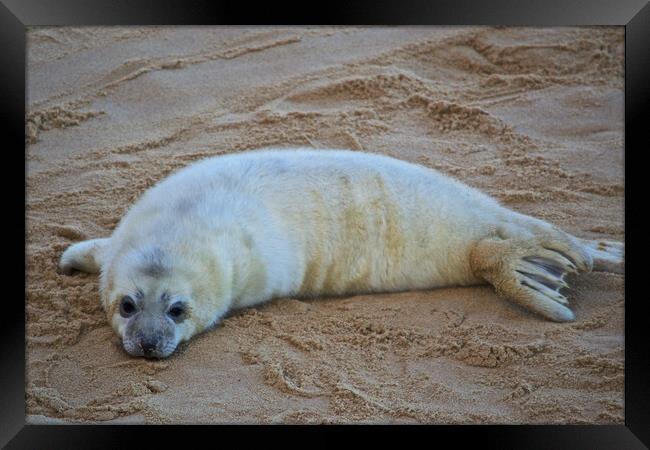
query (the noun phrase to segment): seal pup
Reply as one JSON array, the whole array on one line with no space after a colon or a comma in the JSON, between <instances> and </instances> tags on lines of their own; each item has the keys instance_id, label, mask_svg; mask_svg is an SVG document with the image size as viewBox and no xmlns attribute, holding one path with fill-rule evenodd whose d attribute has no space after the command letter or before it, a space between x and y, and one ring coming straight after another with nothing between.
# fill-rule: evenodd
<instances>
[{"instance_id":1,"label":"seal pup","mask_svg":"<svg viewBox=\"0 0 650 450\"><path fill-rule=\"evenodd\" d=\"M567 286L564 276L569 272L597 270L623 273L623 243L583 240L561 231L549 223L509 210L488 196L434 170L386 156L353 151L296 149L292 150L265 150L215 157L187 166L151 188L130 208L110 237L79 242L67 248L60 258L59 269L66 274L76 270L100 274L101 302L113 327L130 355L163 358L173 353L178 344L216 324L230 309L252 306L277 297L309 297L397 291L491 283L500 295L552 321L571 321L575 318L561 289Z\"/></svg>"}]
</instances>

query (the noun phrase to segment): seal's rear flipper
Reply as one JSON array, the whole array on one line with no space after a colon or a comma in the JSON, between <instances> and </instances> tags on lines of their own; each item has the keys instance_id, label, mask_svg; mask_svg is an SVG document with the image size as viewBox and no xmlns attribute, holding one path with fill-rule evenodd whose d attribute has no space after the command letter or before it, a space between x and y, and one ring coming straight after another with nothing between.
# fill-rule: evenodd
<instances>
[{"instance_id":1,"label":"seal's rear flipper","mask_svg":"<svg viewBox=\"0 0 650 450\"><path fill-rule=\"evenodd\" d=\"M489 238L479 241L473 249L471 255L471 267L476 276L482 278L494 286L498 294L521 305L526 308L551 320L560 322L573 321L575 317L573 312L567 307L568 299L559 291L567 285L563 279L568 272L587 271L591 269L592 260L587 251L570 240L559 238L555 239L542 238L524 239L509 239Z\"/></svg>"},{"instance_id":2,"label":"seal's rear flipper","mask_svg":"<svg viewBox=\"0 0 650 450\"><path fill-rule=\"evenodd\" d=\"M588 252L590 253L593 260L593 271L620 273L624 273L624 243L604 240L588 240L580 239L581 243L585 246Z\"/></svg>"},{"instance_id":3,"label":"seal's rear flipper","mask_svg":"<svg viewBox=\"0 0 650 450\"><path fill-rule=\"evenodd\" d=\"M109 240L108 238L103 238L99 239L94 239L81 242L72 245L65 250L60 259L58 267L60 273L70 275L75 270L91 273L98 273L101 265L101 254Z\"/></svg>"}]
</instances>

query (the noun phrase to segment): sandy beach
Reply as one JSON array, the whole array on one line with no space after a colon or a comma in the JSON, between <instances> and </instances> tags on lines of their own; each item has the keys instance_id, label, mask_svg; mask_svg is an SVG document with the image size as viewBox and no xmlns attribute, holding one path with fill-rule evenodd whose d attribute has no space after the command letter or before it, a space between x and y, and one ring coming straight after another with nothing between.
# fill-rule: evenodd
<instances>
[{"instance_id":1,"label":"sandy beach","mask_svg":"<svg viewBox=\"0 0 650 450\"><path fill-rule=\"evenodd\" d=\"M198 336L166 360L137 359L125 354L100 305L97 275L62 276L55 271L61 251L84 238L108 237L130 205L149 187L173 171L201 158L265 147L343 148L380 153L431 167L490 194L511 209L543 219L581 238L624 240L624 180L624 31L623 27L546 28L440 27L107 27L31 28L27 34L26 201L27 423L297 423L624 424L624 276L595 272L571 278L568 297L577 321L565 324L548 322L498 297L490 286L483 286L311 300L278 299L264 305L233 312L215 329Z\"/></svg>"}]
</instances>

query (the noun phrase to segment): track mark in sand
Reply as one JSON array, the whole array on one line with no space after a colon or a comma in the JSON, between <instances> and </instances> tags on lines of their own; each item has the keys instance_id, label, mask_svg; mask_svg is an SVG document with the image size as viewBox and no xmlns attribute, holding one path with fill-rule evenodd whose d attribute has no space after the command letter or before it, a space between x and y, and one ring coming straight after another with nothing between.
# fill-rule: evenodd
<instances>
[{"instance_id":1,"label":"track mark in sand","mask_svg":"<svg viewBox=\"0 0 650 450\"><path fill-rule=\"evenodd\" d=\"M304 386L308 382L302 379L305 374L297 370L290 365L280 362L268 362L264 367L264 380L266 384L288 394L296 395L302 397L311 398L319 396L323 394L320 390L314 389L310 389Z\"/></svg>"},{"instance_id":2,"label":"track mark in sand","mask_svg":"<svg viewBox=\"0 0 650 450\"><path fill-rule=\"evenodd\" d=\"M417 106L422 106L430 117L434 120L434 124L443 131L475 129L485 133L494 134L499 133L512 132L506 124L491 116L488 112L476 107L472 107L453 102L442 100L438 100L420 95L412 95L402 104L410 107Z\"/></svg>"},{"instance_id":3,"label":"track mark in sand","mask_svg":"<svg viewBox=\"0 0 650 450\"><path fill-rule=\"evenodd\" d=\"M624 185L619 183L602 183L592 182L590 183L585 183L584 185L577 188L578 191L589 193L610 197L615 197L620 195L624 193Z\"/></svg>"},{"instance_id":4,"label":"track mark in sand","mask_svg":"<svg viewBox=\"0 0 650 450\"><path fill-rule=\"evenodd\" d=\"M301 41L301 37L293 36L253 45L244 45L215 52L186 57L170 57L155 61L143 59L127 61L96 82L86 85L76 91L92 90L73 101L43 109L38 109L32 106L26 120L26 144L32 144L37 142L39 133L54 128L65 128L77 125L92 118L105 114L105 111L78 112L78 108L90 104L94 98L106 96L112 91L124 83L138 78L153 71L182 69L190 65L202 63L218 59L227 60L281 46L287 45ZM48 102L57 97L64 97L72 93L67 92L40 102L42 104ZM124 148L125 152L139 151L137 148Z\"/></svg>"},{"instance_id":5,"label":"track mark in sand","mask_svg":"<svg viewBox=\"0 0 650 450\"><path fill-rule=\"evenodd\" d=\"M566 202L583 200L583 196L581 196L569 189L561 188L548 188L535 190L525 189L500 189L490 194L502 202L508 204L525 202L534 203L548 201L561 201Z\"/></svg>"},{"instance_id":6,"label":"track mark in sand","mask_svg":"<svg viewBox=\"0 0 650 450\"><path fill-rule=\"evenodd\" d=\"M433 88L417 77L404 74L383 73L378 75L349 77L326 82L291 93L283 98L280 103L293 106L314 105L333 104L339 112L350 108L350 102L366 104L375 111L379 119L389 120L393 117L415 109L423 109L431 120L430 124L436 129L444 133L456 131L469 131L490 136L500 142L509 144L516 143L530 146L531 142L527 137L519 134L506 124L483 109L456 102L439 99L440 93L435 92ZM352 139L348 139L345 143L358 149L363 147ZM293 113L300 113L294 109Z\"/></svg>"},{"instance_id":7,"label":"track mark in sand","mask_svg":"<svg viewBox=\"0 0 650 450\"><path fill-rule=\"evenodd\" d=\"M78 227L71 225L60 225L56 224L50 226L53 232L59 236L73 241L80 241L88 238L86 234Z\"/></svg>"},{"instance_id":8,"label":"track mark in sand","mask_svg":"<svg viewBox=\"0 0 650 450\"><path fill-rule=\"evenodd\" d=\"M259 110L233 120L218 122L204 127L201 132L211 134L220 134L231 152L271 146L310 146L315 147L342 146L360 150L364 148L364 139L369 136L384 134L390 129L385 123L377 118L377 114L371 109L363 108L345 111L313 112L296 111L285 113L280 113L269 110Z\"/></svg>"},{"instance_id":9,"label":"track mark in sand","mask_svg":"<svg viewBox=\"0 0 650 450\"><path fill-rule=\"evenodd\" d=\"M530 358L549 349L549 345L541 341L537 341L521 344L507 344L493 343L479 337L473 336L472 332L468 332L469 327L457 327L448 334L438 336L425 350L424 356L433 357L450 357L469 366L491 368L495 368L514 363Z\"/></svg>"},{"instance_id":10,"label":"track mark in sand","mask_svg":"<svg viewBox=\"0 0 650 450\"><path fill-rule=\"evenodd\" d=\"M150 26L145 28L123 27L101 27L97 28L85 27L80 28L74 27L41 27L28 29L27 38L29 50L29 65L37 65L59 60L82 51L93 49L120 41L135 40L139 39L143 40L161 32L165 28L161 27ZM46 46L46 52L40 51L42 46Z\"/></svg>"},{"instance_id":11,"label":"track mark in sand","mask_svg":"<svg viewBox=\"0 0 650 450\"><path fill-rule=\"evenodd\" d=\"M265 50L280 46L296 43L301 41L301 38L297 36L286 38L258 45L238 47L221 52L216 53L212 56L208 55L207 58L211 58L213 57L225 59L231 59L251 53L259 52Z\"/></svg>"},{"instance_id":12,"label":"track mark in sand","mask_svg":"<svg viewBox=\"0 0 650 450\"><path fill-rule=\"evenodd\" d=\"M30 374L30 379L26 388L26 401L28 409L38 414L79 422L110 420L146 410L147 399L166 391L170 387L156 376L170 366L168 361L125 360L119 344L110 345L106 348L102 364L88 364L89 357L86 346L101 342L105 347L108 339L113 339L113 331L106 326L87 335L86 340L75 348L63 348L41 360L33 361L34 370ZM78 383L69 383L70 378L78 379Z\"/></svg>"},{"instance_id":13,"label":"track mark in sand","mask_svg":"<svg viewBox=\"0 0 650 450\"><path fill-rule=\"evenodd\" d=\"M385 102L387 96L394 97L403 97L414 92L433 94L433 92L422 80L404 73L381 73L376 75L347 77L323 83L294 92L285 97L284 101L292 103L313 103L322 107L323 103L338 102L358 100L370 102L380 101Z\"/></svg>"},{"instance_id":14,"label":"track mark in sand","mask_svg":"<svg viewBox=\"0 0 650 450\"><path fill-rule=\"evenodd\" d=\"M54 129L62 129L79 125L88 120L105 114L105 111L94 111L80 112L74 105L62 105L38 111L29 112L26 119L26 133L25 140L26 144L32 144L37 142L39 134L43 131Z\"/></svg>"},{"instance_id":15,"label":"track mark in sand","mask_svg":"<svg viewBox=\"0 0 650 450\"><path fill-rule=\"evenodd\" d=\"M615 224L604 223L590 227L587 231L604 235L611 236L623 236L625 231L623 226Z\"/></svg>"},{"instance_id":16,"label":"track mark in sand","mask_svg":"<svg viewBox=\"0 0 650 450\"><path fill-rule=\"evenodd\" d=\"M59 418L64 418L69 421L105 421L134 414L143 411L146 407L146 399L151 396L165 391L168 387L163 383L152 379L139 382L133 382L122 385L109 394L95 398L83 404L74 405L57 389L45 387L31 386L26 390L26 401L28 409L36 414L41 414Z\"/></svg>"},{"instance_id":17,"label":"track mark in sand","mask_svg":"<svg viewBox=\"0 0 650 450\"><path fill-rule=\"evenodd\" d=\"M437 130L444 133L463 131L483 135L501 144L514 145L518 147L535 147L534 143L528 136L518 133L510 126L481 108L469 106L460 103L436 99L426 96L415 94L396 104L394 108L400 111L421 108L431 120L430 125Z\"/></svg>"},{"instance_id":18,"label":"track mark in sand","mask_svg":"<svg viewBox=\"0 0 650 450\"><path fill-rule=\"evenodd\" d=\"M185 56L169 56L161 58L135 59L123 61L120 65L98 80L77 88L63 92L38 102L28 107L36 114L41 106L71 95L76 92L86 92L73 101L67 103L76 105L90 103L95 98L104 97L126 82L134 80L146 74L156 71L181 69L193 65L220 59L228 60L281 46L292 44L301 41L301 37L294 35L256 44L239 44L229 47L227 42L221 49Z\"/></svg>"},{"instance_id":19,"label":"track mark in sand","mask_svg":"<svg viewBox=\"0 0 650 450\"><path fill-rule=\"evenodd\" d=\"M624 362L620 360L616 354L610 356L592 355L585 355L576 357L573 361L573 365L577 368L584 369L593 374L605 377L612 377L623 374L624 370Z\"/></svg>"},{"instance_id":20,"label":"track mark in sand","mask_svg":"<svg viewBox=\"0 0 650 450\"><path fill-rule=\"evenodd\" d=\"M126 61L119 67L113 71L98 83L101 87L98 92L100 96L105 96L111 90L125 82L133 80L143 75L154 71L182 69L191 65L202 63L219 59L230 60L248 54L262 51L276 47L295 43L301 40L299 37L290 37L256 45L241 46L210 53L206 53L184 57L180 56L176 57L169 57L158 60L140 60Z\"/></svg>"},{"instance_id":21,"label":"track mark in sand","mask_svg":"<svg viewBox=\"0 0 650 450\"><path fill-rule=\"evenodd\" d=\"M414 72L424 78L432 80L461 81L466 85L468 77L474 84L475 88L465 89L464 96L480 98L487 88L501 88L505 91L540 88L553 84L583 84L588 81L597 84L610 84L621 85L623 73L622 57L623 51L620 32L605 32L598 36L586 30L549 40L542 36L539 43L510 45L493 38L500 33L490 28L468 32L440 40L425 40L399 47L369 61L381 65L391 64Z\"/></svg>"},{"instance_id":22,"label":"track mark in sand","mask_svg":"<svg viewBox=\"0 0 650 450\"><path fill-rule=\"evenodd\" d=\"M511 391L507 394L503 400L510 402L515 402L520 405L527 403L530 399L531 394L539 388L536 384L532 384L524 381L521 381L516 384Z\"/></svg>"}]
</instances>

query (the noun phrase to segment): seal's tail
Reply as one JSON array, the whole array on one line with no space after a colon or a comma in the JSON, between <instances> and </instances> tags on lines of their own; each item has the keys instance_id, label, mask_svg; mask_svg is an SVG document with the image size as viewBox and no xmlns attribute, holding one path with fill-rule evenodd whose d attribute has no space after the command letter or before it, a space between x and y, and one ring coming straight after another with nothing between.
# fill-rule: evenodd
<instances>
[{"instance_id":1,"label":"seal's tail","mask_svg":"<svg viewBox=\"0 0 650 450\"><path fill-rule=\"evenodd\" d=\"M579 239L588 253L591 255L593 262L593 271L620 273L624 273L624 243L620 242L603 240L591 240Z\"/></svg>"},{"instance_id":2,"label":"seal's tail","mask_svg":"<svg viewBox=\"0 0 650 450\"><path fill-rule=\"evenodd\" d=\"M83 241L72 245L65 250L60 259L58 267L59 272L67 275L71 274L73 270L77 270L90 273L99 273L101 265L101 255L103 250L108 242L109 238L102 238Z\"/></svg>"}]
</instances>

